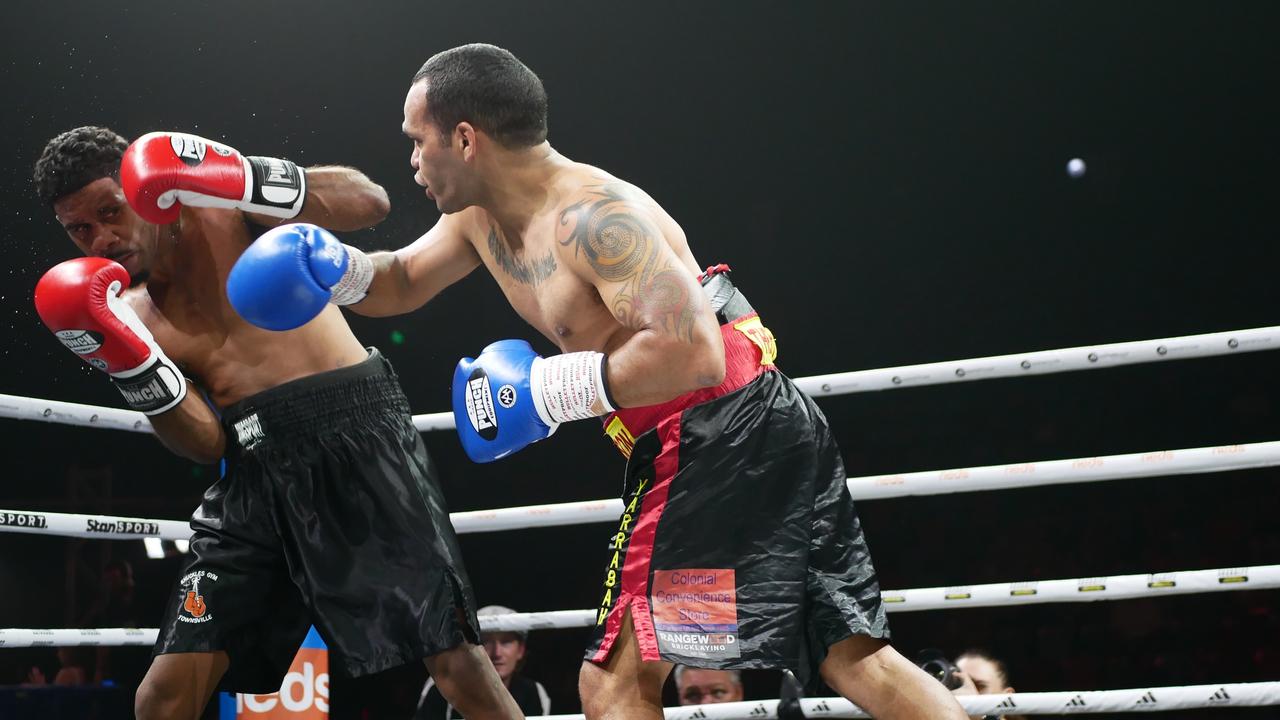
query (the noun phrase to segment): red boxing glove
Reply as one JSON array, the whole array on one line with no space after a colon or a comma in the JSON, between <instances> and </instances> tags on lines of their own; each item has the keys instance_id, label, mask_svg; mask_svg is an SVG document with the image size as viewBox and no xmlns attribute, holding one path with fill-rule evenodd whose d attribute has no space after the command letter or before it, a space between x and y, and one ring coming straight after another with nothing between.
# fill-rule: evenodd
<instances>
[{"instance_id":1,"label":"red boxing glove","mask_svg":"<svg viewBox=\"0 0 1280 720\"><path fill-rule=\"evenodd\" d=\"M34 301L40 318L63 344L93 366L108 373L132 409L152 415L167 411L182 401L187 390L184 376L161 350L134 311L120 296L121 290L131 282L127 271L115 261L96 257L82 257L60 263L45 273L36 286Z\"/></svg>"},{"instance_id":2,"label":"red boxing glove","mask_svg":"<svg viewBox=\"0 0 1280 720\"><path fill-rule=\"evenodd\" d=\"M140 137L129 146L122 159L120 179L127 201L143 219L156 224L168 224L177 221L181 206L238 208L244 211L284 218L294 218L301 210L306 193L305 171L288 160L254 156L246 157L230 147L196 136L182 133L154 132Z\"/></svg>"}]
</instances>

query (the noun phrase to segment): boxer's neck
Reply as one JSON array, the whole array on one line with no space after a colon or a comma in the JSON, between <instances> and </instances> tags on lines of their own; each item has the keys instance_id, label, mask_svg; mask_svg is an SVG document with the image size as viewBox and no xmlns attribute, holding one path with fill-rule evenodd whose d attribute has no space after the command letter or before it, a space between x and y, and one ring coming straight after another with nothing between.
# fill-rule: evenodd
<instances>
[{"instance_id":1,"label":"boxer's neck","mask_svg":"<svg viewBox=\"0 0 1280 720\"><path fill-rule=\"evenodd\" d=\"M511 241L520 242L532 221L554 208L554 177L573 163L553 149L546 141L536 146L517 150L508 150L499 146L479 158L480 197L476 204L491 215Z\"/></svg>"}]
</instances>

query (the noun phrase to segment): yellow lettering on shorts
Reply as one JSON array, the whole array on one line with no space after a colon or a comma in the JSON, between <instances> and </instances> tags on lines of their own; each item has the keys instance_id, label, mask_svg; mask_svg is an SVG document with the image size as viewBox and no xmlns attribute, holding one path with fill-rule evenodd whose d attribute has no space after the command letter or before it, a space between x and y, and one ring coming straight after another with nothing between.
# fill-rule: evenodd
<instances>
[{"instance_id":1,"label":"yellow lettering on shorts","mask_svg":"<svg viewBox=\"0 0 1280 720\"><path fill-rule=\"evenodd\" d=\"M762 356L759 364L766 366L774 364L778 353L776 339L770 330L763 325L758 315L734 324L734 328L749 338L760 349Z\"/></svg>"},{"instance_id":2,"label":"yellow lettering on shorts","mask_svg":"<svg viewBox=\"0 0 1280 720\"><path fill-rule=\"evenodd\" d=\"M633 435L626 427L619 417L615 416L608 424L605 431L625 458L629 459L632 453L636 439Z\"/></svg>"},{"instance_id":3,"label":"yellow lettering on shorts","mask_svg":"<svg viewBox=\"0 0 1280 720\"><path fill-rule=\"evenodd\" d=\"M615 551L613 555L610 563L608 567L610 569L615 569L619 568L620 552Z\"/></svg>"}]
</instances>

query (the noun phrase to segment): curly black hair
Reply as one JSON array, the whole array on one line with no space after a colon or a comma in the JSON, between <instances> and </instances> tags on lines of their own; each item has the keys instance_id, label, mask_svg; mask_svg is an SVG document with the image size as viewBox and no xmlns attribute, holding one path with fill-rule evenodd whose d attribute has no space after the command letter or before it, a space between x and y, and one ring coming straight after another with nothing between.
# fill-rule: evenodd
<instances>
[{"instance_id":1,"label":"curly black hair","mask_svg":"<svg viewBox=\"0 0 1280 720\"><path fill-rule=\"evenodd\" d=\"M84 126L60 134L48 142L34 167L33 178L37 193L42 202L50 206L61 197L77 191L94 181L104 177L118 178L121 159L128 145L126 139L106 127Z\"/></svg>"}]
</instances>

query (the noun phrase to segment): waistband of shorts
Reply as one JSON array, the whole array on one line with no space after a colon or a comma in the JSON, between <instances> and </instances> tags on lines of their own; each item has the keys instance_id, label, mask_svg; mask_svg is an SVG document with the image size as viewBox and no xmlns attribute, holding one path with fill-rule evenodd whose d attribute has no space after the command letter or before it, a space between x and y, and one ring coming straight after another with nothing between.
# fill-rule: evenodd
<instances>
[{"instance_id":1,"label":"waistband of shorts","mask_svg":"<svg viewBox=\"0 0 1280 720\"><path fill-rule=\"evenodd\" d=\"M765 373L775 370L776 343L771 332L762 324L757 313L753 312L720 325L725 354L725 377L720 385L689 392L665 403L650 406L622 409L603 417L605 431L624 456L629 457L636 438L657 426L659 422L688 408L717 398L744 387Z\"/></svg>"},{"instance_id":2,"label":"waistband of shorts","mask_svg":"<svg viewBox=\"0 0 1280 720\"><path fill-rule=\"evenodd\" d=\"M356 419L389 413L410 414L409 405L390 362L375 348L370 347L368 358L356 364L300 378L247 397L225 408L222 414L222 422L229 443L248 448L267 440L278 442L306 437Z\"/></svg>"}]
</instances>

